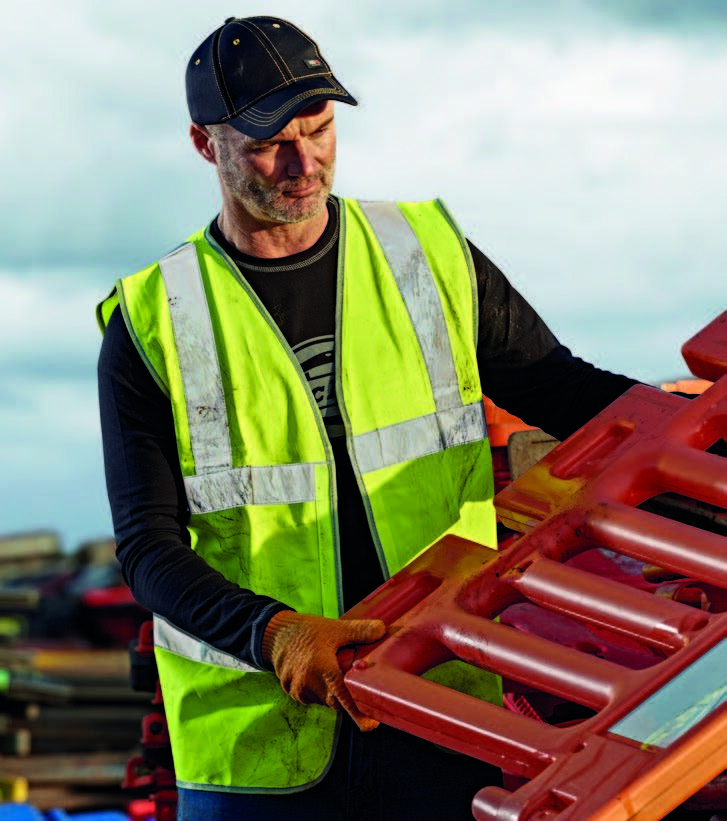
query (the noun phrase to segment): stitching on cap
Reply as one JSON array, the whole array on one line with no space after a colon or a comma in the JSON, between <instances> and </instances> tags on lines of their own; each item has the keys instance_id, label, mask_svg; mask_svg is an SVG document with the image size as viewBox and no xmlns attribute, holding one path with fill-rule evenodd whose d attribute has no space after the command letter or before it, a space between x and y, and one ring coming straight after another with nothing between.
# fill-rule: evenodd
<instances>
[{"instance_id":1,"label":"stitching on cap","mask_svg":"<svg viewBox=\"0 0 727 821\"><path fill-rule=\"evenodd\" d=\"M264 99L268 96L290 86L290 82L284 81L277 86L254 99L251 103L246 104L239 109L235 109L226 115L225 120L231 119L239 115L243 112L250 109L258 102Z\"/></svg>"},{"instance_id":2,"label":"stitching on cap","mask_svg":"<svg viewBox=\"0 0 727 821\"><path fill-rule=\"evenodd\" d=\"M286 81L292 80L294 78L287 65L282 59L277 61L272 51L280 57L279 53L267 36L261 29L253 24L246 22L244 25L258 40L275 64L281 74ZM286 78L285 72L281 69L280 61L290 76ZM273 51L268 47L267 43L271 46Z\"/></svg>"},{"instance_id":3,"label":"stitching on cap","mask_svg":"<svg viewBox=\"0 0 727 821\"><path fill-rule=\"evenodd\" d=\"M239 113L237 116L255 125L263 125L271 123L300 101L309 97L321 95L321 88L309 90L300 94L293 98L270 114L261 113L257 113L252 106ZM340 84L332 85L331 93L337 93L344 97L345 92Z\"/></svg>"},{"instance_id":4,"label":"stitching on cap","mask_svg":"<svg viewBox=\"0 0 727 821\"><path fill-rule=\"evenodd\" d=\"M327 62L321 53L318 46L316 42L309 37L306 33L296 27L296 28L305 39L310 43L319 59L327 64Z\"/></svg>"},{"instance_id":5,"label":"stitching on cap","mask_svg":"<svg viewBox=\"0 0 727 821\"><path fill-rule=\"evenodd\" d=\"M213 56L213 74L218 91L227 112L227 116L230 117L230 111L235 109L228 89L224 80L224 75L221 69L221 61L219 55L219 45L224 27L218 31L217 39L213 44ZM220 85L220 78L224 85L224 90ZM219 73L220 77L218 77L218 65L220 69Z\"/></svg>"},{"instance_id":6,"label":"stitching on cap","mask_svg":"<svg viewBox=\"0 0 727 821\"><path fill-rule=\"evenodd\" d=\"M220 122L224 122L242 114L254 108L255 104L280 90L284 89L310 78L323 79L328 80L331 84L331 89L332 93L342 96L348 96L347 92L343 88L339 83L335 82L333 76L329 73L324 74L314 73L315 74L305 75L292 84L287 81L283 82L274 88L262 95L260 95L251 102L227 114ZM304 93L307 95L320 92L320 88L310 91ZM302 99L300 96L294 99Z\"/></svg>"},{"instance_id":7,"label":"stitching on cap","mask_svg":"<svg viewBox=\"0 0 727 821\"><path fill-rule=\"evenodd\" d=\"M278 56L280 62L288 73L291 80L295 79L293 73L285 60L277 49L275 45L262 28L254 24L250 25L255 25L258 30L261 37L265 39Z\"/></svg>"},{"instance_id":8,"label":"stitching on cap","mask_svg":"<svg viewBox=\"0 0 727 821\"><path fill-rule=\"evenodd\" d=\"M258 113L254 107L249 108L237 115L253 124L268 124L274 121L284 114L291 108L299 102L307 98L320 95L321 89L312 89L300 94L288 101L273 112L268 114L262 112ZM337 89L333 88L331 92L336 93Z\"/></svg>"}]
</instances>

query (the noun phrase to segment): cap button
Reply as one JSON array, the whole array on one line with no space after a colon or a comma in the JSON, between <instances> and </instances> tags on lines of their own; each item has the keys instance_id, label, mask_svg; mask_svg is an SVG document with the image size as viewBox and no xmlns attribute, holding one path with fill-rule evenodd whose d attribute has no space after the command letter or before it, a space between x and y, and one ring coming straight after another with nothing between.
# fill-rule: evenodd
<instances>
[{"instance_id":1,"label":"cap button","mask_svg":"<svg viewBox=\"0 0 727 821\"><path fill-rule=\"evenodd\" d=\"M226 18L224 22L225 25L237 20L237 18L233 16L233 17Z\"/></svg>"}]
</instances>

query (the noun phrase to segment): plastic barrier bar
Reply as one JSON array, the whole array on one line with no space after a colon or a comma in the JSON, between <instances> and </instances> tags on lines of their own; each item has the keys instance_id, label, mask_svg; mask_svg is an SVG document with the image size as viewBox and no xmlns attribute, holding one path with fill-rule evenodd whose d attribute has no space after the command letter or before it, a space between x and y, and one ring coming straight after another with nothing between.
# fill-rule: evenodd
<instances>
[{"instance_id":1,"label":"plastic barrier bar","mask_svg":"<svg viewBox=\"0 0 727 821\"><path fill-rule=\"evenodd\" d=\"M727 768L727 613L706 611L574 566L577 558L603 548L703 583L723 596L727 585L727 540L716 527L712 532L639 508L661 494L679 494L727 518L727 377L727 312L683 347L695 374L719 380L693 401L646 387L636 386L497 496L498 514L508 526L524 534L499 553L455 537L443 538L351 611L350 617L382 617L389 629L386 639L356 658L345 679L360 709L388 724L495 765L528 781L513 791L485 786L473 800L473 815L480 821L659 819ZM498 673L509 681L578 706L585 717L561 726L515 713L423 678L428 671L451 660ZM508 625L507 608L524 604L625 645L646 648L639 668L595 655L593 642L567 644Z\"/></svg>"}]
</instances>

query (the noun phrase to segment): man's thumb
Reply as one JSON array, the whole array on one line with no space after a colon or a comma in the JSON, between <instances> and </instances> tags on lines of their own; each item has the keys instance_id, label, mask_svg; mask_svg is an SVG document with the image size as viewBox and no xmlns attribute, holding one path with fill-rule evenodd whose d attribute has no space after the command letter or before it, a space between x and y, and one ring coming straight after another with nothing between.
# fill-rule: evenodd
<instances>
[{"instance_id":1,"label":"man's thumb","mask_svg":"<svg viewBox=\"0 0 727 821\"><path fill-rule=\"evenodd\" d=\"M349 637L348 641L351 643L371 643L383 638L386 632L386 624L380 619L358 619L345 622L348 628L347 632Z\"/></svg>"}]
</instances>

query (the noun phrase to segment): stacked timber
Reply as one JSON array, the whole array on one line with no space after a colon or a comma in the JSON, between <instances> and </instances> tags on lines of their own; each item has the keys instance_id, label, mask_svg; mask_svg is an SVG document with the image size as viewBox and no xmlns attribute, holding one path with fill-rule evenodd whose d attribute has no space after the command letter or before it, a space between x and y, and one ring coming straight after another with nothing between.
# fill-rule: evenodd
<instances>
[{"instance_id":1,"label":"stacked timber","mask_svg":"<svg viewBox=\"0 0 727 821\"><path fill-rule=\"evenodd\" d=\"M0 536L0 583L15 580L20 577L30 577L46 573L63 565L68 560L63 552L59 535L53 531L42 530L10 535Z\"/></svg>"},{"instance_id":2,"label":"stacked timber","mask_svg":"<svg viewBox=\"0 0 727 821\"><path fill-rule=\"evenodd\" d=\"M82 545L74 554L65 554L53 533L38 533L0 539L0 802L24 802L43 810L59 807L69 810L125 807L134 796L121 788L128 760L139 755L142 719L150 710L150 695L131 690L128 642L148 615L122 589L111 540Z\"/></svg>"}]
</instances>

